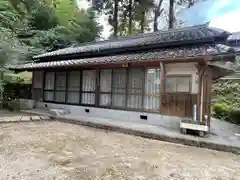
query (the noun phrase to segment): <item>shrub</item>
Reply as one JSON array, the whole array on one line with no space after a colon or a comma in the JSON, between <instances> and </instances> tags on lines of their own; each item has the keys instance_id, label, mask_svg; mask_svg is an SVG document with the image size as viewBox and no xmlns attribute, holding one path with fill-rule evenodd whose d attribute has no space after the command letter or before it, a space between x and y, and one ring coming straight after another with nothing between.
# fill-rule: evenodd
<instances>
[{"instance_id":1,"label":"shrub","mask_svg":"<svg viewBox=\"0 0 240 180\"><path fill-rule=\"evenodd\" d=\"M232 109L229 114L229 118L230 122L237 124L240 124L240 109L238 108L234 108L236 109Z\"/></svg>"},{"instance_id":2,"label":"shrub","mask_svg":"<svg viewBox=\"0 0 240 180\"><path fill-rule=\"evenodd\" d=\"M16 111L20 110L20 104L19 100L13 100L9 101L7 105L7 109L9 109L11 111Z\"/></svg>"},{"instance_id":3,"label":"shrub","mask_svg":"<svg viewBox=\"0 0 240 180\"><path fill-rule=\"evenodd\" d=\"M215 105L214 103L213 109L214 113L214 117L219 118L217 119L221 119L228 120L229 116L230 109L228 105L224 103L216 103Z\"/></svg>"}]
</instances>

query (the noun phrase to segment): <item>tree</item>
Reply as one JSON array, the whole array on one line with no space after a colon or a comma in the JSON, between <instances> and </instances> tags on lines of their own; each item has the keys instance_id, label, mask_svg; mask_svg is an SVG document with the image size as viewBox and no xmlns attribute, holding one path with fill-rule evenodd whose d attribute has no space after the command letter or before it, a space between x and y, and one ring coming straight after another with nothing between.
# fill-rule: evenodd
<instances>
[{"instance_id":1,"label":"tree","mask_svg":"<svg viewBox=\"0 0 240 180\"><path fill-rule=\"evenodd\" d=\"M35 8L32 12L28 21L29 21L28 24L29 25L33 28L39 30L46 30L50 29L54 27L58 24L58 21L54 11L51 7L47 6L47 4L39 4L39 6Z\"/></svg>"},{"instance_id":2,"label":"tree","mask_svg":"<svg viewBox=\"0 0 240 180\"><path fill-rule=\"evenodd\" d=\"M60 26L67 26L74 17L76 12L78 11L77 5L75 0L47 0L53 6L51 6L54 10L55 15L58 21Z\"/></svg>"},{"instance_id":3,"label":"tree","mask_svg":"<svg viewBox=\"0 0 240 180\"><path fill-rule=\"evenodd\" d=\"M108 22L113 28L113 36L116 37L117 37L118 33L118 25L119 25L118 21L120 4L121 0L92 0L92 9L94 10L100 15L104 14L108 16ZM87 0L89 1L91 0Z\"/></svg>"},{"instance_id":4,"label":"tree","mask_svg":"<svg viewBox=\"0 0 240 180\"><path fill-rule=\"evenodd\" d=\"M100 32L102 28L99 25L95 19L95 13L90 9L86 10L88 11L82 10L78 12L77 12L74 18L71 22L69 26L69 29L71 33L73 38L78 42L85 42L92 41L99 37L99 32Z\"/></svg>"},{"instance_id":5,"label":"tree","mask_svg":"<svg viewBox=\"0 0 240 180\"><path fill-rule=\"evenodd\" d=\"M159 1L155 4L154 9L154 19L153 22L154 20L153 25L154 32L158 31L158 19L162 13L164 9L162 7L163 0L157 0Z\"/></svg>"},{"instance_id":6,"label":"tree","mask_svg":"<svg viewBox=\"0 0 240 180\"><path fill-rule=\"evenodd\" d=\"M179 5L184 5L188 8L192 7L198 0L178 0L177 3Z\"/></svg>"},{"instance_id":7,"label":"tree","mask_svg":"<svg viewBox=\"0 0 240 180\"><path fill-rule=\"evenodd\" d=\"M172 29L174 24L174 1L176 0L169 0L169 14L168 21L169 19L168 24L169 29Z\"/></svg>"},{"instance_id":8,"label":"tree","mask_svg":"<svg viewBox=\"0 0 240 180\"><path fill-rule=\"evenodd\" d=\"M129 15L128 19L129 17L128 28L128 34L131 35L132 33L132 29L133 15L132 10L133 12L133 0L129 0L128 5L128 11Z\"/></svg>"},{"instance_id":9,"label":"tree","mask_svg":"<svg viewBox=\"0 0 240 180\"><path fill-rule=\"evenodd\" d=\"M147 26L147 14L153 6L153 0L100 0L96 0L92 1L92 8L100 14L104 14L108 16L108 22L113 28L113 36L115 37L118 35L123 36L133 34L139 31L143 32L145 27Z\"/></svg>"},{"instance_id":10,"label":"tree","mask_svg":"<svg viewBox=\"0 0 240 180\"><path fill-rule=\"evenodd\" d=\"M47 51L51 51L70 46L82 42L95 40L98 36L101 29L100 27L95 19L95 15L91 10L85 11L72 10L72 8L67 7L63 10L59 11L57 6L53 0L2 0L0 3L0 76L0 104L2 101L3 83L3 76L4 68L6 64L18 63L26 61L32 61L32 56ZM61 0L62 3L66 2L71 0ZM63 20L57 17L63 17L64 14L65 19ZM69 15L69 19L65 18Z\"/></svg>"},{"instance_id":11,"label":"tree","mask_svg":"<svg viewBox=\"0 0 240 180\"><path fill-rule=\"evenodd\" d=\"M143 33L144 33L145 27L147 26L148 14L154 7L154 1L152 0L137 0L135 1L139 4L137 4L136 13L137 19L139 22L140 28L140 32Z\"/></svg>"},{"instance_id":12,"label":"tree","mask_svg":"<svg viewBox=\"0 0 240 180\"><path fill-rule=\"evenodd\" d=\"M0 2L0 27L2 27L14 30L14 23L18 20L19 16L18 12L10 5L12 4L8 2L10 1L4 0Z\"/></svg>"}]
</instances>

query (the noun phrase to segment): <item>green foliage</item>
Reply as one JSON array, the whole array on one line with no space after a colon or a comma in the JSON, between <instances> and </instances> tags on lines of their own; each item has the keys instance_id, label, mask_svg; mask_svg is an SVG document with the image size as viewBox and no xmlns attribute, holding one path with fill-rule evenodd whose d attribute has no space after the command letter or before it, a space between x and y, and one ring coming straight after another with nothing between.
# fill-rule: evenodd
<instances>
[{"instance_id":1,"label":"green foliage","mask_svg":"<svg viewBox=\"0 0 240 180\"><path fill-rule=\"evenodd\" d=\"M96 20L94 14L90 11L78 11L73 0L0 0L0 7L0 61L1 75L4 70L5 64L20 63L26 61L32 61L32 56L45 52L67 47L82 42L91 41L97 38L101 29ZM3 75L0 78L0 102L2 102L2 94L4 89L3 84Z\"/></svg>"},{"instance_id":2,"label":"green foliage","mask_svg":"<svg viewBox=\"0 0 240 180\"><path fill-rule=\"evenodd\" d=\"M220 80L214 84L213 87L213 102L226 103L228 106L233 107L240 107L240 83L236 81L231 80L225 81L227 80Z\"/></svg>"},{"instance_id":3,"label":"green foliage","mask_svg":"<svg viewBox=\"0 0 240 180\"><path fill-rule=\"evenodd\" d=\"M6 103L5 104L6 107L5 108L11 111L19 111L20 109L20 101L16 99L12 100L11 100Z\"/></svg>"},{"instance_id":4,"label":"green foliage","mask_svg":"<svg viewBox=\"0 0 240 180\"><path fill-rule=\"evenodd\" d=\"M53 7L60 26L68 26L69 22L73 19L74 19L76 14L78 10L74 0L52 0L52 2ZM51 1L51 0L47 0L50 1Z\"/></svg>"},{"instance_id":5,"label":"green foliage","mask_svg":"<svg viewBox=\"0 0 240 180\"><path fill-rule=\"evenodd\" d=\"M101 29L96 20L93 12L89 11L78 11L72 0L54 0L56 1L48 0L4 0L0 2L0 38L1 42L0 47L0 61L2 64L9 63L16 63L20 61L31 61L31 57L34 55L39 54L45 51L52 51L60 48L64 48L77 43L82 42L91 41L97 38ZM62 21L61 12L70 18L66 22L68 23ZM71 4L71 6L65 6L66 3ZM64 13L60 9L64 9Z\"/></svg>"},{"instance_id":6,"label":"green foliage","mask_svg":"<svg viewBox=\"0 0 240 180\"><path fill-rule=\"evenodd\" d=\"M72 38L76 40L78 42L83 42L92 41L96 39L96 37L99 37L98 34L101 30L101 28L94 19L95 19L95 14L90 8L87 12L83 10L79 11L69 25L69 30L72 35Z\"/></svg>"},{"instance_id":7,"label":"green foliage","mask_svg":"<svg viewBox=\"0 0 240 180\"><path fill-rule=\"evenodd\" d=\"M229 119L232 123L239 124L240 124L240 108L236 108L231 110L229 115Z\"/></svg>"},{"instance_id":8,"label":"green foliage","mask_svg":"<svg viewBox=\"0 0 240 180\"><path fill-rule=\"evenodd\" d=\"M240 86L239 82L232 80L227 80L229 81L223 80L219 80L213 87L214 96L213 97L213 109L214 115L216 118L223 119L230 122L237 124L239 124L240 118L239 114L240 102Z\"/></svg>"},{"instance_id":9,"label":"green foliage","mask_svg":"<svg viewBox=\"0 0 240 180\"><path fill-rule=\"evenodd\" d=\"M32 27L33 29L42 30L47 30L52 28L56 26L57 26L58 22L57 18L53 9L49 5L45 4L41 4L33 10L29 18L28 26Z\"/></svg>"},{"instance_id":10,"label":"green foliage","mask_svg":"<svg viewBox=\"0 0 240 180\"><path fill-rule=\"evenodd\" d=\"M229 116L230 109L228 105L224 103L217 103L215 104L214 104L213 108L214 114L214 116L219 119L222 119L226 120Z\"/></svg>"}]
</instances>

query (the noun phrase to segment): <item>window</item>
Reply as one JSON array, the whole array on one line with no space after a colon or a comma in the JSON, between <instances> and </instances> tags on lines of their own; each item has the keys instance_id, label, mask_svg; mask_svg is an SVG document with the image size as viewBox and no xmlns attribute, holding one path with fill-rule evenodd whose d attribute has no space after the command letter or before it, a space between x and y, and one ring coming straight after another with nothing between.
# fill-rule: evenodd
<instances>
[{"instance_id":1,"label":"window","mask_svg":"<svg viewBox=\"0 0 240 180\"><path fill-rule=\"evenodd\" d=\"M96 105L96 97L99 106L104 107L120 109L142 110L158 112L160 107L160 68L116 68L114 69L101 69L99 76L99 86L96 85L97 75L97 70L91 70L73 71L65 72L45 72L44 96L44 100L61 103L88 105ZM178 91L185 91L186 89L185 84L189 85L189 81L185 82L185 79L178 79L170 78L166 80L166 84L169 84L170 89L174 89ZM179 81L181 84L175 83Z\"/></svg>"},{"instance_id":2,"label":"window","mask_svg":"<svg viewBox=\"0 0 240 180\"><path fill-rule=\"evenodd\" d=\"M127 107L133 109L142 109L143 99L143 91L144 73L144 69L138 68L132 68L134 69L129 69L128 80L128 86L127 103Z\"/></svg>"},{"instance_id":3,"label":"window","mask_svg":"<svg viewBox=\"0 0 240 180\"><path fill-rule=\"evenodd\" d=\"M126 70L125 68L121 68L119 69L113 69L112 86L112 105L113 107L124 108L126 103L125 100L126 102Z\"/></svg>"},{"instance_id":4,"label":"window","mask_svg":"<svg viewBox=\"0 0 240 180\"><path fill-rule=\"evenodd\" d=\"M43 71L33 71L33 83L32 94L32 98L37 101L42 101L42 97L43 93L42 95L43 81Z\"/></svg>"},{"instance_id":5,"label":"window","mask_svg":"<svg viewBox=\"0 0 240 180\"><path fill-rule=\"evenodd\" d=\"M33 88L41 89L43 84L42 81L43 83L43 71L33 71Z\"/></svg>"},{"instance_id":6,"label":"window","mask_svg":"<svg viewBox=\"0 0 240 180\"><path fill-rule=\"evenodd\" d=\"M94 105L95 103L95 97L96 75L96 71L94 70L83 70L82 73L82 88L81 103L84 104Z\"/></svg>"},{"instance_id":7,"label":"window","mask_svg":"<svg viewBox=\"0 0 240 180\"><path fill-rule=\"evenodd\" d=\"M68 73L68 83L67 87L68 85L67 94L67 103L74 104L79 104L80 102L79 103L80 97L80 71L73 71Z\"/></svg>"},{"instance_id":8,"label":"window","mask_svg":"<svg viewBox=\"0 0 240 180\"><path fill-rule=\"evenodd\" d=\"M109 107L111 106L111 93L112 87L111 89L112 83L112 69L101 69L100 72L100 100L99 102L100 106Z\"/></svg>"},{"instance_id":9,"label":"window","mask_svg":"<svg viewBox=\"0 0 240 180\"><path fill-rule=\"evenodd\" d=\"M136 109L142 110L144 109L150 111L159 111L160 97L160 69L154 69L132 68L128 69L124 68L117 69L102 69L100 72L100 106L117 108Z\"/></svg>"},{"instance_id":10,"label":"window","mask_svg":"<svg viewBox=\"0 0 240 180\"><path fill-rule=\"evenodd\" d=\"M148 69L146 70L145 79L145 86L144 103L144 109L147 111L151 111L158 112L160 109L160 69Z\"/></svg>"},{"instance_id":11,"label":"window","mask_svg":"<svg viewBox=\"0 0 240 180\"><path fill-rule=\"evenodd\" d=\"M182 92L190 92L191 90L190 91L191 85L191 76L189 75L170 75L172 76L167 76L165 80L165 92L171 93Z\"/></svg>"},{"instance_id":12,"label":"window","mask_svg":"<svg viewBox=\"0 0 240 180\"><path fill-rule=\"evenodd\" d=\"M45 75L44 93L44 100L49 101L53 101L54 99L54 79L55 75L54 77L54 72L46 72Z\"/></svg>"},{"instance_id":13,"label":"window","mask_svg":"<svg viewBox=\"0 0 240 180\"><path fill-rule=\"evenodd\" d=\"M64 103L65 102L66 90L66 72L56 72L56 76L55 80L56 78L56 83L55 98L55 102L60 102Z\"/></svg>"}]
</instances>

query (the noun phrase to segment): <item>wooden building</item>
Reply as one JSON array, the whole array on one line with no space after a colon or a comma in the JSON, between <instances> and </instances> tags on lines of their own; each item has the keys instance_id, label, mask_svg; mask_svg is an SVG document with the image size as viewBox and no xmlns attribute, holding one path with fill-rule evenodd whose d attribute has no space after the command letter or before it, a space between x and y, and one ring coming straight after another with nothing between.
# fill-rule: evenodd
<instances>
[{"instance_id":1,"label":"wooden building","mask_svg":"<svg viewBox=\"0 0 240 180\"><path fill-rule=\"evenodd\" d=\"M203 121L210 126L210 118L211 110L210 103L211 99L212 81L233 72L230 68L225 66L225 63L234 62L235 58L234 50L226 45L226 40L230 34L222 30L208 27L208 25L200 25L198 26L157 32L127 37L121 37L117 39L96 42L83 44L77 47L71 47L39 55L33 57L34 63L21 64L8 66L11 69L17 71L33 71L33 99L36 100L36 108L64 108L69 110L75 116L86 116L133 121L146 122L152 124L157 124L169 126L179 126L179 120L183 118L194 118L194 113L198 121ZM196 115L194 112L194 107L196 107Z\"/></svg>"}]
</instances>

